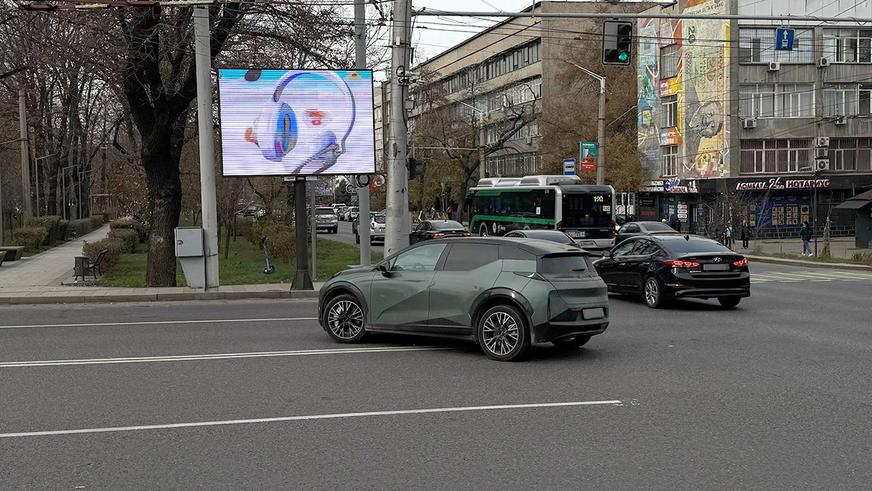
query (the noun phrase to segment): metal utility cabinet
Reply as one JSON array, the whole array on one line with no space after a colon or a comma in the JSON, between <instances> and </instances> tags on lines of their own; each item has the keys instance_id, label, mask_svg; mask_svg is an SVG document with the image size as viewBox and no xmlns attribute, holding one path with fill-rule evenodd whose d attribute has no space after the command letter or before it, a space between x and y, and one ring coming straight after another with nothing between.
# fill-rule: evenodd
<instances>
[{"instance_id":1,"label":"metal utility cabinet","mask_svg":"<svg viewBox=\"0 0 872 491\"><path fill-rule=\"evenodd\" d=\"M188 286L192 288L205 288L206 284L206 268L204 244L204 232L202 228L198 227L180 227L175 229L175 254L181 264L185 277Z\"/></svg>"}]
</instances>

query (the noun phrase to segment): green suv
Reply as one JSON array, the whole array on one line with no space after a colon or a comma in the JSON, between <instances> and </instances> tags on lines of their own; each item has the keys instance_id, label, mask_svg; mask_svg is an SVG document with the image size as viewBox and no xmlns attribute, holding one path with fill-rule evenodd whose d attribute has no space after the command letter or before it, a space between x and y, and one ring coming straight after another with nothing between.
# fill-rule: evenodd
<instances>
[{"instance_id":1,"label":"green suv","mask_svg":"<svg viewBox=\"0 0 872 491\"><path fill-rule=\"evenodd\" d=\"M608 306L607 289L585 253L577 248L547 241L501 238L458 238L419 243L387 258L375 266L351 269L337 274L321 288L319 298L319 320L322 327L335 340L342 343L360 342L368 331L441 336L474 339L489 358L505 361L516 360L526 355L533 343L551 342L562 346L582 346L594 335L604 332L608 325Z\"/></svg>"}]
</instances>

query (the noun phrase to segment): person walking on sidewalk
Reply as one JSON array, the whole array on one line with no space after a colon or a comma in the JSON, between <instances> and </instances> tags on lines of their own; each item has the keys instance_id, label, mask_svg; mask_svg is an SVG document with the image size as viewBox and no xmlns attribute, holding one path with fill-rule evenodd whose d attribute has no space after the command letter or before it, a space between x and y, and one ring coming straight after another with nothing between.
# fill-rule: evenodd
<instances>
[{"instance_id":1,"label":"person walking on sidewalk","mask_svg":"<svg viewBox=\"0 0 872 491\"><path fill-rule=\"evenodd\" d=\"M724 245L731 250L732 246L732 235L733 231L731 223L728 222L725 227L724 234Z\"/></svg>"},{"instance_id":2,"label":"person walking on sidewalk","mask_svg":"<svg viewBox=\"0 0 872 491\"><path fill-rule=\"evenodd\" d=\"M740 237L742 241L742 247L746 250L749 246L750 232L750 228L747 221L743 221L740 231Z\"/></svg>"},{"instance_id":3,"label":"person walking on sidewalk","mask_svg":"<svg viewBox=\"0 0 872 491\"><path fill-rule=\"evenodd\" d=\"M801 230L800 231L800 237L803 241L803 245L802 256L812 256L810 244L813 235L812 230L808 221L805 221Z\"/></svg>"}]
</instances>

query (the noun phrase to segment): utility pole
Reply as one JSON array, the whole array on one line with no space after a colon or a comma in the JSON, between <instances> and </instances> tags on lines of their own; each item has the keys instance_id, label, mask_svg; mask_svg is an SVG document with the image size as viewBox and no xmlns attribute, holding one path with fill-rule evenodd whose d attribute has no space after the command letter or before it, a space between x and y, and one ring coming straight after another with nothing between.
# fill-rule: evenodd
<instances>
[{"instance_id":1,"label":"utility pole","mask_svg":"<svg viewBox=\"0 0 872 491\"><path fill-rule=\"evenodd\" d=\"M360 264L364 266L371 264L370 239L370 202L369 184L357 188L358 198L358 234L360 238ZM366 69L366 38L365 15L365 0L355 0L354 7L355 22L354 26L355 46L355 69Z\"/></svg>"},{"instance_id":2,"label":"utility pole","mask_svg":"<svg viewBox=\"0 0 872 491\"><path fill-rule=\"evenodd\" d=\"M205 273L205 285L206 289L219 287L217 198L213 123L210 45L210 24L208 7L198 5L194 10L195 52L198 112L199 152L201 191L202 222L204 233Z\"/></svg>"},{"instance_id":3,"label":"utility pole","mask_svg":"<svg viewBox=\"0 0 872 491\"><path fill-rule=\"evenodd\" d=\"M479 167L479 175L480 179L486 178L486 156L485 152L486 136L486 129L484 121L484 116L482 113L479 117L479 159L480 163Z\"/></svg>"},{"instance_id":4,"label":"utility pole","mask_svg":"<svg viewBox=\"0 0 872 491\"><path fill-rule=\"evenodd\" d=\"M22 199L23 205L23 215L25 219L33 217L31 198L30 170L27 123L26 116L26 95L24 87L20 87L18 91L19 107L20 148L21 156Z\"/></svg>"},{"instance_id":5,"label":"utility pole","mask_svg":"<svg viewBox=\"0 0 872 491\"><path fill-rule=\"evenodd\" d=\"M310 203L311 221L310 219L311 227L311 278L317 278L317 261L316 257L317 231L317 216L315 212L317 205L317 194L319 181L315 180L312 184Z\"/></svg>"},{"instance_id":6,"label":"utility pole","mask_svg":"<svg viewBox=\"0 0 872 491\"><path fill-rule=\"evenodd\" d=\"M391 38L392 56L390 87L391 92L390 136L387 163L388 172L387 183L387 204L385 256L388 256L408 246L410 232L406 218L408 213L407 134L405 111L405 90L408 84L408 69L410 61L409 50L411 18L411 6L409 0L395 0L393 25Z\"/></svg>"},{"instance_id":7,"label":"utility pole","mask_svg":"<svg viewBox=\"0 0 872 491\"><path fill-rule=\"evenodd\" d=\"M592 77L598 80L600 85L599 96L597 142L597 168L596 175L597 185L604 185L605 169L604 155L606 140L605 129L606 107L606 89L605 91L606 78L576 63L567 61L570 64L583 71Z\"/></svg>"}]
</instances>

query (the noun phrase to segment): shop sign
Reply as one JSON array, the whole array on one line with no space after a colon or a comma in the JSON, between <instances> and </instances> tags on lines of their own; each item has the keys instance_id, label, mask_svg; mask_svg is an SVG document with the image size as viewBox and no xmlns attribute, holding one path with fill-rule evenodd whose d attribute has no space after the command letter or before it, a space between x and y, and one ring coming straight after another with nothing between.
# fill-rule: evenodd
<instances>
[{"instance_id":1,"label":"shop sign","mask_svg":"<svg viewBox=\"0 0 872 491\"><path fill-rule=\"evenodd\" d=\"M663 191L670 193L681 193L686 194L699 192L695 180L685 180L683 185L681 179L675 178L663 181Z\"/></svg>"},{"instance_id":2,"label":"shop sign","mask_svg":"<svg viewBox=\"0 0 872 491\"><path fill-rule=\"evenodd\" d=\"M787 179L780 177L777 177L762 181L748 181L738 182L735 189L739 191L772 190L814 189L821 189L828 188L832 185L830 179Z\"/></svg>"}]
</instances>

